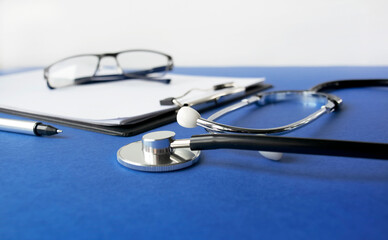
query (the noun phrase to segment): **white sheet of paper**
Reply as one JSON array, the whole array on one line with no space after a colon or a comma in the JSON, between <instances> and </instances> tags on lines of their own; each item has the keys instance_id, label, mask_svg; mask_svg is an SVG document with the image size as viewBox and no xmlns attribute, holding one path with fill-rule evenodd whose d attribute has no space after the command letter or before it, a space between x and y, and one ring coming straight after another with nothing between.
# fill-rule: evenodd
<instances>
[{"instance_id":1,"label":"white sheet of paper","mask_svg":"<svg viewBox=\"0 0 388 240\"><path fill-rule=\"evenodd\" d=\"M124 118L128 120L138 118L146 114L155 112L171 108L171 106L160 106L159 101L168 97L176 97L181 95L190 89L195 88L210 88L215 85L229 82L233 82L239 86L246 86L263 81L265 78L239 78L219 77L197 76L170 74L164 77L173 79L170 84L161 83L141 80L126 80L113 82L94 84L73 86L50 90L46 85L43 75L43 70L35 70L22 73L6 75L0 77L0 107L9 109L38 114L107 125L117 125L121 123Z\"/></svg>"}]
</instances>

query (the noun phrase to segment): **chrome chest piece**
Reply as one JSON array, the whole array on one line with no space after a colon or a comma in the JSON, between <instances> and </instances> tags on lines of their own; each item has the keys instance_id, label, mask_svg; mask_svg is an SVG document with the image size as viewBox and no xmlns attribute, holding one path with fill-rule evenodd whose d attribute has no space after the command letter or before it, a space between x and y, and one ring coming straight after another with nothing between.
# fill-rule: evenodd
<instances>
[{"instance_id":1,"label":"chrome chest piece","mask_svg":"<svg viewBox=\"0 0 388 240\"><path fill-rule=\"evenodd\" d=\"M144 135L141 141L134 142L124 146L117 151L117 159L120 164L131 169L150 172L162 172L178 170L192 165L198 161L200 155L200 151L192 151L190 148L177 146L173 148L175 133L171 131L161 131L157 132L154 132Z\"/></svg>"}]
</instances>

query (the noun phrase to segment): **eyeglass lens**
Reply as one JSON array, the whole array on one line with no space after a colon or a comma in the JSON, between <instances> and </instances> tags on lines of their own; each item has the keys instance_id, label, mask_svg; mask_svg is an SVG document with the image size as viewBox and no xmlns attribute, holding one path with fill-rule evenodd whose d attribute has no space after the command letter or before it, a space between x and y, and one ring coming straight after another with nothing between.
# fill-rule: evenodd
<instances>
[{"instance_id":1,"label":"eyeglass lens","mask_svg":"<svg viewBox=\"0 0 388 240\"><path fill-rule=\"evenodd\" d=\"M82 56L66 59L51 66L48 73L48 81L52 87L57 88L66 86L74 84L75 79L93 76L96 71L99 59L97 56L91 55L89 56Z\"/></svg>"},{"instance_id":2,"label":"eyeglass lens","mask_svg":"<svg viewBox=\"0 0 388 240\"><path fill-rule=\"evenodd\" d=\"M151 52L141 51L130 51L126 52L118 53L117 59L118 63L122 69L125 75L126 74L138 76L144 76L156 78L161 77L166 73L168 66L168 58L164 55Z\"/></svg>"}]
</instances>

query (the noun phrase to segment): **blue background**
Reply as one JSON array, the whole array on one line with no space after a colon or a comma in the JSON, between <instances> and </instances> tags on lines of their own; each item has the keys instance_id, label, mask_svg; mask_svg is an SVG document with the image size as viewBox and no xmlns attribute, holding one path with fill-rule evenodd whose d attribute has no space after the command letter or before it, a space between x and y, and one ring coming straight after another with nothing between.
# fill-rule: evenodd
<instances>
[{"instance_id":1,"label":"blue background","mask_svg":"<svg viewBox=\"0 0 388 240\"><path fill-rule=\"evenodd\" d=\"M51 137L38 137L4 132L0 132L0 239L153 239L157 238L176 239L386 239L388 232L388 162L379 160L286 154L281 162L272 162L261 157L256 151L212 150L203 152L199 163L190 168L170 173L146 173L126 169L116 162L116 152L121 146L141 139L141 135L127 138L111 136L60 126L64 133ZM383 142L387 143L388 88L370 88L339 90L332 93L344 99L344 103L340 111L327 115L306 127L287 135L290 136ZM266 77L266 81L274 85L274 90L306 89L324 81L357 78L388 78L388 67L250 67L246 68L177 68L177 73L243 77ZM182 129L176 122L154 130L172 130L177 132L177 138L187 138L194 134L204 133L204 129ZM242 116L249 116L248 108L236 113ZM216 110L202 114L205 118ZM16 117L0 113L0 117ZM267 118L276 117L271 112Z\"/></svg>"}]
</instances>

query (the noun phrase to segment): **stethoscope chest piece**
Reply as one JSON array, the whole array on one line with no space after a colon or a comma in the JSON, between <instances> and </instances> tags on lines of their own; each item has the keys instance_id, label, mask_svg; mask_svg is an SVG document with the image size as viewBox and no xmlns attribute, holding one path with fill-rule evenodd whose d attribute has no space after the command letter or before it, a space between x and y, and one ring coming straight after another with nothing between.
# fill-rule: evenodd
<instances>
[{"instance_id":1,"label":"stethoscope chest piece","mask_svg":"<svg viewBox=\"0 0 388 240\"><path fill-rule=\"evenodd\" d=\"M144 135L141 141L131 143L120 148L117 153L117 159L120 164L128 168L141 171L154 172L164 172L177 170L191 166L198 161L200 155L200 151L193 151L188 148L172 148L170 144L174 141L175 133L170 131L160 131L158 132L154 132Z\"/></svg>"}]
</instances>

